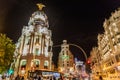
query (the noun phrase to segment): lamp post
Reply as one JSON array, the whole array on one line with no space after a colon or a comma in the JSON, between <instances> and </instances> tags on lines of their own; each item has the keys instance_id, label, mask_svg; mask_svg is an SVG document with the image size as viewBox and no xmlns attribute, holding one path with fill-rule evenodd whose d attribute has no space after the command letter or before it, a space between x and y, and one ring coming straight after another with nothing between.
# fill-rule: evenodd
<instances>
[{"instance_id":1,"label":"lamp post","mask_svg":"<svg viewBox=\"0 0 120 80\"><path fill-rule=\"evenodd\" d=\"M68 44L74 46L78 48L83 52L85 59L86 60L87 60L87 56L85 51L83 50L84 49L79 46L75 44Z\"/></svg>"},{"instance_id":2,"label":"lamp post","mask_svg":"<svg viewBox=\"0 0 120 80\"><path fill-rule=\"evenodd\" d=\"M72 43L68 44L69 45L74 46L80 49L83 53L86 61L87 61L87 55L85 51L84 52L83 48L75 44L70 44ZM60 47L62 45L54 45L56 46L52 46L55 47Z\"/></svg>"}]
</instances>

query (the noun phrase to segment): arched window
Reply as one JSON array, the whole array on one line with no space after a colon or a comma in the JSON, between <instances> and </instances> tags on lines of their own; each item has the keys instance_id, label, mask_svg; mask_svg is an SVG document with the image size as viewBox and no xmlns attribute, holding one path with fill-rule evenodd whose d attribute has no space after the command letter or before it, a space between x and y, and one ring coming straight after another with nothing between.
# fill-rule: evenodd
<instances>
[{"instance_id":1,"label":"arched window","mask_svg":"<svg viewBox=\"0 0 120 80\"><path fill-rule=\"evenodd\" d=\"M35 54L38 55L39 55L39 48L36 48L35 50Z\"/></svg>"},{"instance_id":2,"label":"arched window","mask_svg":"<svg viewBox=\"0 0 120 80\"><path fill-rule=\"evenodd\" d=\"M40 64L40 60L39 59L35 59L31 61L31 67L38 68Z\"/></svg>"},{"instance_id":3,"label":"arched window","mask_svg":"<svg viewBox=\"0 0 120 80\"><path fill-rule=\"evenodd\" d=\"M44 69L48 69L49 62L46 60L45 59L44 65Z\"/></svg>"},{"instance_id":4,"label":"arched window","mask_svg":"<svg viewBox=\"0 0 120 80\"><path fill-rule=\"evenodd\" d=\"M21 70L24 70L26 68L26 64L27 62L24 58L22 61L21 59L20 67L21 65Z\"/></svg>"},{"instance_id":5,"label":"arched window","mask_svg":"<svg viewBox=\"0 0 120 80\"><path fill-rule=\"evenodd\" d=\"M37 68L39 67L40 63L39 59L38 61L37 59L35 63Z\"/></svg>"}]
</instances>

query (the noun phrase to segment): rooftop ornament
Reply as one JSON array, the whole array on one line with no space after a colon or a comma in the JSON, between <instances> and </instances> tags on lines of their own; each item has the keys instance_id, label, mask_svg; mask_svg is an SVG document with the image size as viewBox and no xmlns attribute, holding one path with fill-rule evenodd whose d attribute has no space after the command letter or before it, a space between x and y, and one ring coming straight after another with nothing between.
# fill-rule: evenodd
<instances>
[{"instance_id":1,"label":"rooftop ornament","mask_svg":"<svg viewBox=\"0 0 120 80\"><path fill-rule=\"evenodd\" d=\"M39 6L38 7L40 11L41 9L42 11L43 7L45 7L45 5L41 3L39 3L35 5Z\"/></svg>"}]
</instances>

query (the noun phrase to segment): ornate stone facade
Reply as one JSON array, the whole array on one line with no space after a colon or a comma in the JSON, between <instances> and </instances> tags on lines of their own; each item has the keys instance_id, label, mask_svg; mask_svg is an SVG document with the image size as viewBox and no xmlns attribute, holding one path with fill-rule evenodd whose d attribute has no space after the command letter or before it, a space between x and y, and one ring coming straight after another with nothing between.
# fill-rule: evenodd
<instances>
[{"instance_id":1,"label":"ornate stone facade","mask_svg":"<svg viewBox=\"0 0 120 80\"><path fill-rule=\"evenodd\" d=\"M46 15L42 10L37 10L39 11L34 12L30 18L29 23L28 21L28 26L24 26L22 30L22 33L17 43L16 44L15 56L16 58L15 69L15 73L23 75L29 71L37 69L41 69L50 70L52 69L52 55L53 55L52 51L52 47L53 43L51 39L52 36L51 31L51 30L47 29L49 28L48 19Z\"/></svg>"},{"instance_id":2,"label":"ornate stone facade","mask_svg":"<svg viewBox=\"0 0 120 80\"><path fill-rule=\"evenodd\" d=\"M69 72L74 70L74 65L75 61L74 63L74 57L72 53L70 52L69 47L69 43L68 45L66 40L63 40L63 44L61 46L61 50L59 54L59 60L58 61L59 65L58 63L58 68L60 72L69 73Z\"/></svg>"},{"instance_id":3,"label":"ornate stone facade","mask_svg":"<svg viewBox=\"0 0 120 80\"><path fill-rule=\"evenodd\" d=\"M99 34L98 37L98 51L99 53L96 52L96 54L100 54L102 56L98 56L102 59L96 63L98 64L99 63L100 63L100 67L99 65L98 67L100 71L98 73L103 76L105 80L119 80L120 78L119 73L120 75L120 9L116 10L115 11L115 12L110 15L112 16L108 19L105 19L104 24L103 22L104 31L106 31L102 34ZM92 54L94 54L92 50L91 52L91 55L93 56ZM93 66L96 64L92 65ZM93 61L94 63L94 60Z\"/></svg>"}]
</instances>

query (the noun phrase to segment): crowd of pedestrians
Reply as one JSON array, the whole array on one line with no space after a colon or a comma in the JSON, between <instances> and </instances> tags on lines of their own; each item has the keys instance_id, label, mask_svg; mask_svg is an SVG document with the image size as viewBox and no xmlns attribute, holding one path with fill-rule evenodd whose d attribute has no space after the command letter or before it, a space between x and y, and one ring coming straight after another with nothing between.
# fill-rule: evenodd
<instances>
[{"instance_id":1,"label":"crowd of pedestrians","mask_svg":"<svg viewBox=\"0 0 120 80\"><path fill-rule=\"evenodd\" d=\"M31 77L27 77L27 79L24 78L24 76L20 76L18 74L15 78L15 80L42 80L40 75L37 75L32 78Z\"/></svg>"}]
</instances>

